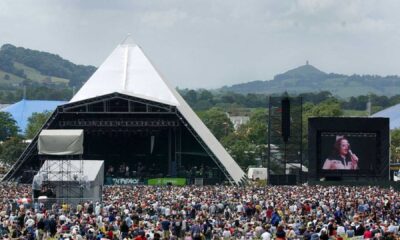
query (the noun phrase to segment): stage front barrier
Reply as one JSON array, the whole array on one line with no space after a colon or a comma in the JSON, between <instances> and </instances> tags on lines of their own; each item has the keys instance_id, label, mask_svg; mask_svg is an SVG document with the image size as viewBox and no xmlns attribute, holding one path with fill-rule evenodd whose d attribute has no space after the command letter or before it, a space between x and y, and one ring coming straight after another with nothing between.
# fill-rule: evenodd
<instances>
[{"instance_id":1,"label":"stage front barrier","mask_svg":"<svg viewBox=\"0 0 400 240\"><path fill-rule=\"evenodd\" d=\"M91 203L95 207L97 203L101 203L101 199L97 198L67 198L69 199L63 198L46 198L42 199L39 199L37 202L31 203L30 207L36 209L44 208L44 209L48 210L61 208L66 211L73 210L77 211L76 210L79 204L83 206L86 203Z\"/></svg>"},{"instance_id":2,"label":"stage front barrier","mask_svg":"<svg viewBox=\"0 0 400 240\"><path fill-rule=\"evenodd\" d=\"M108 185L148 185L153 186L172 185L176 186L195 185L211 185L221 183L221 180L218 178L210 178L192 177L188 178L184 177L170 178L129 178L113 177L109 177L105 177L105 182L103 183L107 186Z\"/></svg>"}]
</instances>

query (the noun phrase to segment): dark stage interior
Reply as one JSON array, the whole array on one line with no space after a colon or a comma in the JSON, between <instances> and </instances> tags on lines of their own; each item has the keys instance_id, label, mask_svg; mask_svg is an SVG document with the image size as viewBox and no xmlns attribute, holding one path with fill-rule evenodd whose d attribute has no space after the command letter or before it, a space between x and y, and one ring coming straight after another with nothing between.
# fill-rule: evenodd
<instances>
[{"instance_id":1,"label":"dark stage interior","mask_svg":"<svg viewBox=\"0 0 400 240\"><path fill-rule=\"evenodd\" d=\"M17 178L22 182L29 182L44 160L63 158L67 159L104 160L106 176L142 179L160 177L180 177L191 178L202 177L205 183L217 183L227 180L223 169L205 144L191 127L188 121L182 117L175 107L118 94L112 94L91 100L60 106L42 129L84 129L84 154L80 156L39 156L37 152L37 136L22 155L15 170L6 175L8 179Z\"/></svg>"}]
</instances>

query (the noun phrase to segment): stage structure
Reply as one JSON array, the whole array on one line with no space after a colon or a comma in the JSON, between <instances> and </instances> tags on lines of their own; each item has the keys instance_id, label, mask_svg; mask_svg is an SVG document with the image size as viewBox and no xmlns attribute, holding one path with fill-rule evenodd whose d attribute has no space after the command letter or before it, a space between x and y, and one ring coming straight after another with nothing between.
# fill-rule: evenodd
<instances>
[{"instance_id":1,"label":"stage structure","mask_svg":"<svg viewBox=\"0 0 400 240\"><path fill-rule=\"evenodd\" d=\"M104 181L104 161L94 160L80 160L46 160L39 171L38 175L46 176L43 181L43 185L49 185L53 188L56 199L65 202L79 202L83 199L89 199L93 201L102 201L102 189Z\"/></svg>"},{"instance_id":2,"label":"stage structure","mask_svg":"<svg viewBox=\"0 0 400 240\"><path fill-rule=\"evenodd\" d=\"M269 184L277 184L281 185L301 183L304 182L305 178L302 170L303 168L302 114L302 97L292 97L284 96L282 97L269 97L268 102L269 111L268 112L268 158L267 167L269 172L268 175ZM279 168L278 172L270 173L272 163Z\"/></svg>"},{"instance_id":3,"label":"stage structure","mask_svg":"<svg viewBox=\"0 0 400 240\"><path fill-rule=\"evenodd\" d=\"M42 184L52 189L56 190L56 196L58 199L67 200L71 198L76 198L81 199L83 196L83 188L79 186L79 181L83 181L84 177L82 156L84 152L83 147L83 142L84 134L82 129L76 129L72 130L68 129L62 129L58 130L42 130L39 135L37 143L39 159L42 166L37 175L42 176ZM74 159L75 157L80 159L73 162L69 159ZM51 162L47 159L56 159Z\"/></svg>"},{"instance_id":4,"label":"stage structure","mask_svg":"<svg viewBox=\"0 0 400 240\"><path fill-rule=\"evenodd\" d=\"M59 106L43 127L43 129L83 129L85 138L83 159L104 159L106 179L115 178L124 178L133 183L140 182L147 178L178 178L183 177L194 183L195 178L203 178L205 184L220 183L227 182L238 185L246 182L246 177L244 172L174 88L168 85L147 58L140 47L126 41L118 46L87 82L81 88L68 104ZM30 169L40 169L40 163L36 146L38 142L37 136L20 157L10 172L2 180L15 180L19 178L23 182L31 181Z\"/></svg>"}]
</instances>

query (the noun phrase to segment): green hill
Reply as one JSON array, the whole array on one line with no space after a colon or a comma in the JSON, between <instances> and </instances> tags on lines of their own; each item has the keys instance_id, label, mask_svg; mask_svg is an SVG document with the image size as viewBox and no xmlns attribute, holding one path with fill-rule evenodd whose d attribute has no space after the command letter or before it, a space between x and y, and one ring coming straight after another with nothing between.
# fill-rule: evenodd
<instances>
[{"instance_id":1,"label":"green hill","mask_svg":"<svg viewBox=\"0 0 400 240\"><path fill-rule=\"evenodd\" d=\"M54 54L14 46L10 44L5 44L0 49L0 83L9 84L10 86L21 85L22 81L25 85L31 82L41 85L60 85L72 87L72 86L79 87L95 72L96 68L92 66L77 65Z\"/></svg>"},{"instance_id":2,"label":"green hill","mask_svg":"<svg viewBox=\"0 0 400 240\"><path fill-rule=\"evenodd\" d=\"M349 76L340 74L330 73L328 74L311 65L307 64L277 75L276 75L273 80L265 81L258 80L230 86L225 86L219 90L246 94L251 93L278 94L285 92L296 94L310 92L329 91L333 94L345 98L353 96L366 95L372 93L379 95L392 96L400 92L400 76L385 76L385 77L374 75L353 75Z\"/></svg>"}]
</instances>

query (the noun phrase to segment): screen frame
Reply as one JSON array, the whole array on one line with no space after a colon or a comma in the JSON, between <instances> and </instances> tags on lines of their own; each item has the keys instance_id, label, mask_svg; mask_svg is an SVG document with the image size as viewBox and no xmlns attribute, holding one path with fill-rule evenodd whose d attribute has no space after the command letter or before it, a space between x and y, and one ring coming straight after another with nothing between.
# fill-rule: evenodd
<instances>
[{"instance_id":1,"label":"screen frame","mask_svg":"<svg viewBox=\"0 0 400 240\"><path fill-rule=\"evenodd\" d=\"M308 151L309 155L309 179L319 181L324 178L329 177L334 177L340 180L348 179L352 179L352 180L361 178L370 179L389 179L389 149L390 145L389 134L389 118L374 118L356 117L352 118L348 117L314 117L308 119L308 143L309 147ZM375 169L366 171L364 170L323 170L320 162L321 160L321 132L364 133L376 133L376 156Z\"/></svg>"}]
</instances>

